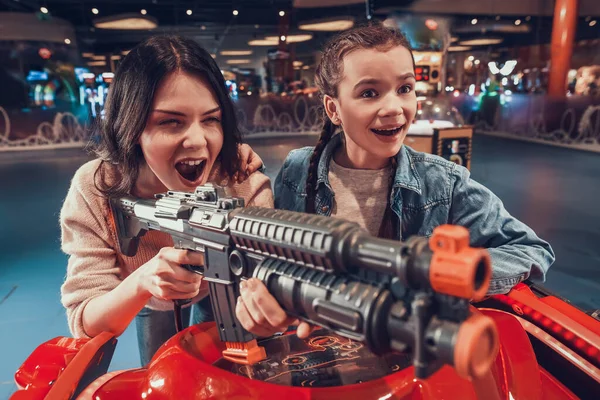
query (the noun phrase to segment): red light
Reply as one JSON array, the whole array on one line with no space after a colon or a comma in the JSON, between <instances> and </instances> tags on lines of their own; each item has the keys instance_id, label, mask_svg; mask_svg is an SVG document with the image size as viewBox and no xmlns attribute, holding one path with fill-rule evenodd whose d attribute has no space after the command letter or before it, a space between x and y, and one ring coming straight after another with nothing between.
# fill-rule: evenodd
<instances>
[{"instance_id":1,"label":"red light","mask_svg":"<svg viewBox=\"0 0 600 400\"><path fill-rule=\"evenodd\" d=\"M535 311L532 316L532 318L536 321L540 321L542 318L542 314L540 312L536 311Z\"/></svg>"},{"instance_id":2,"label":"red light","mask_svg":"<svg viewBox=\"0 0 600 400\"><path fill-rule=\"evenodd\" d=\"M579 349L581 350L585 348L586 346L586 342L583 340L579 338L577 338L575 342L575 346Z\"/></svg>"},{"instance_id":3,"label":"red light","mask_svg":"<svg viewBox=\"0 0 600 400\"><path fill-rule=\"evenodd\" d=\"M40 48L38 52L39 56L42 58L46 60L50 58L52 54L50 50L46 48Z\"/></svg>"},{"instance_id":4,"label":"red light","mask_svg":"<svg viewBox=\"0 0 600 400\"><path fill-rule=\"evenodd\" d=\"M562 326L558 324L554 324L551 329L554 332L558 334L559 333L562 331Z\"/></svg>"},{"instance_id":5,"label":"red light","mask_svg":"<svg viewBox=\"0 0 600 400\"><path fill-rule=\"evenodd\" d=\"M531 314L532 310L531 307L527 306L523 307L522 309L525 315L527 315Z\"/></svg>"},{"instance_id":6,"label":"red light","mask_svg":"<svg viewBox=\"0 0 600 400\"><path fill-rule=\"evenodd\" d=\"M431 19L427 19L425 22L426 27L431 30L435 30L438 28L438 24L435 20Z\"/></svg>"},{"instance_id":7,"label":"red light","mask_svg":"<svg viewBox=\"0 0 600 400\"><path fill-rule=\"evenodd\" d=\"M575 335L572 332L568 331L564 333L564 339L568 340L569 341L573 339L574 339Z\"/></svg>"},{"instance_id":8,"label":"red light","mask_svg":"<svg viewBox=\"0 0 600 400\"><path fill-rule=\"evenodd\" d=\"M593 357L597 355L599 351L597 348L593 347L590 346L586 351L586 354L591 357Z\"/></svg>"},{"instance_id":9,"label":"red light","mask_svg":"<svg viewBox=\"0 0 600 400\"><path fill-rule=\"evenodd\" d=\"M415 73L418 74L422 74L423 70L424 69L420 67L416 67L418 68L415 68Z\"/></svg>"},{"instance_id":10,"label":"red light","mask_svg":"<svg viewBox=\"0 0 600 400\"><path fill-rule=\"evenodd\" d=\"M547 318L547 317L542 320L542 325L547 328L551 326L552 324L552 320L548 319L550 318Z\"/></svg>"}]
</instances>

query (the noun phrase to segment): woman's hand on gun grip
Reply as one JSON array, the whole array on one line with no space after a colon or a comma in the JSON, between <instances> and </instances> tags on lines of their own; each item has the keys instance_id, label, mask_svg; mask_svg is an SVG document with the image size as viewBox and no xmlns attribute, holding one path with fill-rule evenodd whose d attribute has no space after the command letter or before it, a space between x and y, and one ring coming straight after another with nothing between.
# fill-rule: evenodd
<instances>
[{"instance_id":1,"label":"woman's hand on gun grip","mask_svg":"<svg viewBox=\"0 0 600 400\"><path fill-rule=\"evenodd\" d=\"M203 254L191 251L165 247L160 250L158 254L140 268L139 283L141 289L162 300L191 299L199 293L200 287L202 280L202 276L185 269L181 264L200 265L204 265L204 258Z\"/></svg>"},{"instance_id":2,"label":"woman's hand on gun grip","mask_svg":"<svg viewBox=\"0 0 600 400\"><path fill-rule=\"evenodd\" d=\"M262 160L253 150L248 144L240 144L238 150L240 161L240 170L235 174L234 179L237 183L241 183L245 181L250 175L258 170L263 164Z\"/></svg>"},{"instance_id":3,"label":"woman's hand on gun grip","mask_svg":"<svg viewBox=\"0 0 600 400\"><path fill-rule=\"evenodd\" d=\"M265 285L259 280L253 278L246 281L242 281L240 285L240 294L236 306L236 316L244 328L248 331L258 336L266 337L271 336L276 333L285 331L291 325L298 324L298 320L288 316L275 299L268 291ZM301 338L307 337L311 331L311 326L304 322L300 322L297 331L297 335Z\"/></svg>"}]
</instances>

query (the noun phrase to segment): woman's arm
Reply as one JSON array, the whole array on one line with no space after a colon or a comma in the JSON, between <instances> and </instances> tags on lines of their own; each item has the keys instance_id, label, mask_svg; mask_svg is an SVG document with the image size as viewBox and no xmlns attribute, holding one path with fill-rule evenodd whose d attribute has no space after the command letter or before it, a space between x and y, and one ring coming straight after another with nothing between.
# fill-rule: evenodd
<instances>
[{"instance_id":1,"label":"woman's arm","mask_svg":"<svg viewBox=\"0 0 600 400\"><path fill-rule=\"evenodd\" d=\"M198 293L201 277L178 266L180 262L202 265L203 261L202 255L190 254L182 250L167 248L161 250L155 257L124 279L120 278L124 272L119 267L118 257L107 213L106 201L90 189L88 184L80 174L76 174L61 211L62 250L69 255L66 279L61 288L61 301L66 309L70 330L74 337L92 337L104 331L120 335L152 296L164 299L190 298Z\"/></svg>"}]
</instances>

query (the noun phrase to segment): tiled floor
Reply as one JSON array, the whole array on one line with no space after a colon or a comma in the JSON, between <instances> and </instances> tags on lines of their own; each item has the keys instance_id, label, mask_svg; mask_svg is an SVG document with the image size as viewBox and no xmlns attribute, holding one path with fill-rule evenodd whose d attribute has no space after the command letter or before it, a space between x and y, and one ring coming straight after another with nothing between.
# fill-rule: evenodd
<instances>
[{"instance_id":1,"label":"tiled floor","mask_svg":"<svg viewBox=\"0 0 600 400\"><path fill-rule=\"evenodd\" d=\"M59 300L59 288L65 274L66 256L59 251L58 213L73 173L88 158L79 151L63 150L55 152L0 154L0 330L0 399L6 399L14 390L13 373L37 345L54 337L69 334L63 310ZM529 225L553 245L558 259L548 277L547 286L583 308L600 308L600 187L600 154L589 153L482 136L475 136L472 169L474 178L486 185L502 198L508 210ZM268 165L268 174L273 180L288 150L315 143L315 137L261 140L249 142ZM120 338L110 370L135 367L139 365L134 327L130 327Z\"/></svg>"}]
</instances>

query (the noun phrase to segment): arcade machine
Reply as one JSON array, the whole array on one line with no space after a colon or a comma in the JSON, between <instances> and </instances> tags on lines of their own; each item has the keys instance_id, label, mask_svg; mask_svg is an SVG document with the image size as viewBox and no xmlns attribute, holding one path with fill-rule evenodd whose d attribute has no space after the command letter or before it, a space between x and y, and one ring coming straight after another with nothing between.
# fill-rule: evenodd
<instances>
[{"instance_id":1,"label":"arcade machine","mask_svg":"<svg viewBox=\"0 0 600 400\"><path fill-rule=\"evenodd\" d=\"M26 79L30 86L29 96L32 105L39 107L53 107L55 101L56 85L53 81L49 79L49 74L45 71L30 70Z\"/></svg>"}]
</instances>

